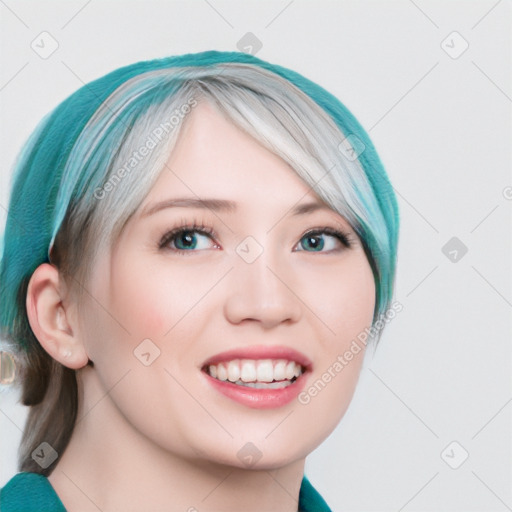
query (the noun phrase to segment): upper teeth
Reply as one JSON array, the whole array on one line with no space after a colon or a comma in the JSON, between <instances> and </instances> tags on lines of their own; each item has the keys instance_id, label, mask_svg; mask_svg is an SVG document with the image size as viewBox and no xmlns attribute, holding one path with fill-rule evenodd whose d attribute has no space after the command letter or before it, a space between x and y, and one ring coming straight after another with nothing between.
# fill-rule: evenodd
<instances>
[{"instance_id":1,"label":"upper teeth","mask_svg":"<svg viewBox=\"0 0 512 512\"><path fill-rule=\"evenodd\" d=\"M302 368L300 364L293 361L289 361L280 359L274 360L271 359L259 360L236 359L234 360L213 365L209 365L208 370L211 376L223 381L228 380L232 382L236 382L240 380L244 382L270 382L274 381L290 380L294 377L299 377L302 373Z\"/></svg>"}]
</instances>

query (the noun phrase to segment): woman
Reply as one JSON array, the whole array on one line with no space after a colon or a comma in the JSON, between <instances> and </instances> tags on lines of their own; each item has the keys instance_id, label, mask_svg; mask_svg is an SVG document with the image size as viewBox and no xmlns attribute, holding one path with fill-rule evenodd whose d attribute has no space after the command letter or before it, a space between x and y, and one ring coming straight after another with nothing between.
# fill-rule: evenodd
<instances>
[{"instance_id":1,"label":"woman","mask_svg":"<svg viewBox=\"0 0 512 512\"><path fill-rule=\"evenodd\" d=\"M303 473L305 459L334 429L348 408L358 379L369 329L376 344L383 329L374 328L391 306L398 234L398 209L391 185L368 136L350 112L331 94L297 73L246 54L210 51L133 64L115 71L79 89L41 122L17 161L6 227L0 274L1 327L21 365L22 401L30 410L19 453L19 471L0 492L2 510L37 507L47 510L215 510L302 511L331 510Z\"/></svg>"}]
</instances>

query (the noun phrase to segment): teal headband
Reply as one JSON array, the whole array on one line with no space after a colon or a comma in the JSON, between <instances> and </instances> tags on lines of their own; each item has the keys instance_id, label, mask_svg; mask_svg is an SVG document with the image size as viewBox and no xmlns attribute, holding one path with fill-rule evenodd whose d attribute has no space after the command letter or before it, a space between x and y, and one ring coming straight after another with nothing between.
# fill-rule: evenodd
<instances>
[{"instance_id":1,"label":"teal headband","mask_svg":"<svg viewBox=\"0 0 512 512\"><path fill-rule=\"evenodd\" d=\"M394 261L397 243L398 221L398 209L393 191L385 171L370 139L358 121L338 99L318 85L293 71L267 62L248 54L237 52L206 51L136 63L116 70L82 87L66 99L44 118L30 138L19 157L14 170L13 183L2 245L2 256L0 264L0 328L3 335L12 334L15 324L21 321L16 303L17 294L23 281L29 278L40 264L50 261L49 252L72 198L76 196L78 190L87 186L86 177L82 176L71 186L62 182L64 169L76 141L85 126L103 102L120 86L133 77L151 71L174 67L204 67L224 63L245 63L258 66L283 77L301 90L327 112L345 135L355 134L366 148L358 157L372 187L388 228L390 243L389 252ZM388 265L394 270L394 262ZM70 191L61 192L67 187Z\"/></svg>"}]
</instances>

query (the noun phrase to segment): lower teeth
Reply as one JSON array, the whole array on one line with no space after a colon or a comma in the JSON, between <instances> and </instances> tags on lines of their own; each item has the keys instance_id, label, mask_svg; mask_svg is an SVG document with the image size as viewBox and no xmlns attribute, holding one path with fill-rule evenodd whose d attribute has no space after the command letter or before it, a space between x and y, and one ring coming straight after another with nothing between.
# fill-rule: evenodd
<instances>
[{"instance_id":1,"label":"lower teeth","mask_svg":"<svg viewBox=\"0 0 512 512\"><path fill-rule=\"evenodd\" d=\"M244 382L240 380L236 381L231 383L238 385L248 387L259 389L277 389L284 388L292 384L295 380L295 377L292 381L288 380L274 382L270 383L256 382Z\"/></svg>"}]
</instances>

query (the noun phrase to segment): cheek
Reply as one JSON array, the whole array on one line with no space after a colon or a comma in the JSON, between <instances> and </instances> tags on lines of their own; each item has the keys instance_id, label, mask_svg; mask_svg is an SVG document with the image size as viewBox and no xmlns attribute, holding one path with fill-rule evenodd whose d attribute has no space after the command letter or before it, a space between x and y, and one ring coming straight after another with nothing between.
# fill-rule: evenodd
<instances>
[{"instance_id":1,"label":"cheek","mask_svg":"<svg viewBox=\"0 0 512 512\"><path fill-rule=\"evenodd\" d=\"M327 437L336 427L345 414L353 397L364 359L366 346L356 338L371 325L375 303L375 286L373 274L366 257L354 257L329 268L323 266L321 271L315 273L317 287L305 286L305 290L309 290L305 301L329 329L321 328L323 334L318 341L319 346L314 372L308 384L298 398L298 405L305 431L316 433L316 437L312 436L309 450L315 449L320 439ZM322 418L322 423L317 422L317 418Z\"/></svg>"},{"instance_id":2,"label":"cheek","mask_svg":"<svg viewBox=\"0 0 512 512\"><path fill-rule=\"evenodd\" d=\"M343 343L350 340L367 327L371 325L375 304L375 284L372 270L366 258L360 254L354 254L349 258L334 265L322 265L316 273L313 279L311 275L304 283L304 289L307 294L309 304L314 305L311 309L316 313L321 321L330 328L325 331L333 336L337 342ZM315 282L316 286L311 286L311 282Z\"/></svg>"},{"instance_id":3,"label":"cheek","mask_svg":"<svg viewBox=\"0 0 512 512\"><path fill-rule=\"evenodd\" d=\"M113 370L118 367L118 372L136 362L133 352L140 343L147 338L154 340L159 347L162 334L169 329L171 320L167 316L171 297L159 283L158 276L144 265L141 258L130 260L120 252L110 262L107 256L98 264L88 288L89 292L82 314L89 358L97 365L107 364Z\"/></svg>"},{"instance_id":4,"label":"cheek","mask_svg":"<svg viewBox=\"0 0 512 512\"><path fill-rule=\"evenodd\" d=\"M110 296L108 301L112 310L119 322L123 323L134 338L141 339L162 336L172 325L172 313L178 303L176 299L176 289L179 289L179 284L170 276L161 276L157 269L149 268L144 263L142 258L137 259L117 258L115 268L112 269L111 275Z\"/></svg>"},{"instance_id":5,"label":"cheek","mask_svg":"<svg viewBox=\"0 0 512 512\"><path fill-rule=\"evenodd\" d=\"M167 343L171 335L170 331L175 332L186 328L190 333L194 333L200 325L199 310L203 316L208 315L203 306L202 301L226 272L225 268L208 264L200 265L196 262L192 263L169 261L162 257L157 263L148 266L148 258L138 257L129 258L117 256L115 267L111 272L109 305L119 321L123 323L134 337L139 339L150 338Z\"/></svg>"}]
</instances>

